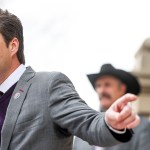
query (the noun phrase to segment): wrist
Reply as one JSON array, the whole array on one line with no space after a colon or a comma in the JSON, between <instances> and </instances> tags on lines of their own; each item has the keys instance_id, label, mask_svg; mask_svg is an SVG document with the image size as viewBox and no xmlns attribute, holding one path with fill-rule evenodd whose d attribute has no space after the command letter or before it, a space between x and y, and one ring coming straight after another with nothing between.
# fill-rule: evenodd
<instances>
[{"instance_id":1,"label":"wrist","mask_svg":"<svg viewBox=\"0 0 150 150\"><path fill-rule=\"evenodd\" d=\"M126 128L122 129L116 129L111 126L108 122L106 117L105 115L105 119L104 119L106 124L110 130L118 134L124 134L126 132Z\"/></svg>"}]
</instances>

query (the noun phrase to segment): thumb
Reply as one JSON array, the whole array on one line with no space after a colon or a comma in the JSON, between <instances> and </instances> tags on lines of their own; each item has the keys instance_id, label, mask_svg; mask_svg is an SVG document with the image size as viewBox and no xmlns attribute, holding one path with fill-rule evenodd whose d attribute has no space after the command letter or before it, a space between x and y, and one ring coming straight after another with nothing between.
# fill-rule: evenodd
<instances>
[{"instance_id":1,"label":"thumb","mask_svg":"<svg viewBox=\"0 0 150 150\"><path fill-rule=\"evenodd\" d=\"M114 105L112 106L116 112L120 112L124 107L125 106L130 102L137 100L137 96L133 95L135 94L128 94L130 93L126 94L115 101L116 102L112 104Z\"/></svg>"}]
</instances>

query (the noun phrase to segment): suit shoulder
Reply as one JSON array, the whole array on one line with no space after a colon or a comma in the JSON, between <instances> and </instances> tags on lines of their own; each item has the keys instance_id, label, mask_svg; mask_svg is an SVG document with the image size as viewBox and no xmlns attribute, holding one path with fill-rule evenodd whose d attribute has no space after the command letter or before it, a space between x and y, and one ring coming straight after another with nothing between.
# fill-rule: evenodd
<instances>
[{"instance_id":1,"label":"suit shoulder","mask_svg":"<svg viewBox=\"0 0 150 150\"><path fill-rule=\"evenodd\" d=\"M150 123L148 119L142 116L140 116L141 122L143 124L145 124L150 125Z\"/></svg>"},{"instance_id":2,"label":"suit shoulder","mask_svg":"<svg viewBox=\"0 0 150 150\"><path fill-rule=\"evenodd\" d=\"M136 132L140 132L146 129L150 129L150 123L147 118L146 118L142 116L140 116L140 118L141 122L139 126L135 128Z\"/></svg>"},{"instance_id":3,"label":"suit shoulder","mask_svg":"<svg viewBox=\"0 0 150 150\"><path fill-rule=\"evenodd\" d=\"M51 72L36 72L36 75L35 76L40 79L50 79L51 81L51 79L55 80L59 80L57 79L62 80L70 80L64 73L60 72L53 71Z\"/></svg>"},{"instance_id":4,"label":"suit shoulder","mask_svg":"<svg viewBox=\"0 0 150 150\"><path fill-rule=\"evenodd\" d=\"M66 76L64 73L55 71L50 71L52 72L36 72L36 75L41 76Z\"/></svg>"}]
</instances>

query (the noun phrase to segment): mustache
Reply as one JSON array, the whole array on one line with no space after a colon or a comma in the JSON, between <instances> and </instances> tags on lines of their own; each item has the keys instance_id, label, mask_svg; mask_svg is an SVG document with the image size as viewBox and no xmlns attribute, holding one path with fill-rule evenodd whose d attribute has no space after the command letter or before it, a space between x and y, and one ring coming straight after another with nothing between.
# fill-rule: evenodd
<instances>
[{"instance_id":1,"label":"mustache","mask_svg":"<svg viewBox=\"0 0 150 150\"><path fill-rule=\"evenodd\" d=\"M100 99L105 98L111 99L111 95L107 93L101 93L99 96Z\"/></svg>"}]
</instances>

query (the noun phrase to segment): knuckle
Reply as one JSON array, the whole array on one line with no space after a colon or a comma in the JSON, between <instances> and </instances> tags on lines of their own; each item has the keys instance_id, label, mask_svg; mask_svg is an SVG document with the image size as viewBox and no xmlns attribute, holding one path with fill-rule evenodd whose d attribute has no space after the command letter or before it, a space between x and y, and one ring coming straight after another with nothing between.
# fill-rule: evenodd
<instances>
[{"instance_id":1,"label":"knuckle","mask_svg":"<svg viewBox=\"0 0 150 150\"><path fill-rule=\"evenodd\" d=\"M140 117L137 115L136 114L136 119L139 124L141 121Z\"/></svg>"},{"instance_id":2,"label":"knuckle","mask_svg":"<svg viewBox=\"0 0 150 150\"><path fill-rule=\"evenodd\" d=\"M136 113L134 112L132 112L132 117L135 118L136 118Z\"/></svg>"},{"instance_id":3,"label":"knuckle","mask_svg":"<svg viewBox=\"0 0 150 150\"><path fill-rule=\"evenodd\" d=\"M132 114L132 110L130 106L125 106L124 111L123 115L124 114L128 114L126 115L131 114Z\"/></svg>"},{"instance_id":4,"label":"knuckle","mask_svg":"<svg viewBox=\"0 0 150 150\"><path fill-rule=\"evenodd\" d=\"M120 114L117 118L117 120L119 123L122 119L123 121L124 115Z\"/></svg>"},{"instance_id":5,"label":"knuckle","mask_svg":"<svg viewBox=\"0 0 150 150\"><path fill-rule=\"evenodd\" d=\"M125 108L125 111L128 111L126 112L131 111L131 107L127 105Z\"/></svg>"}]
</instances>

